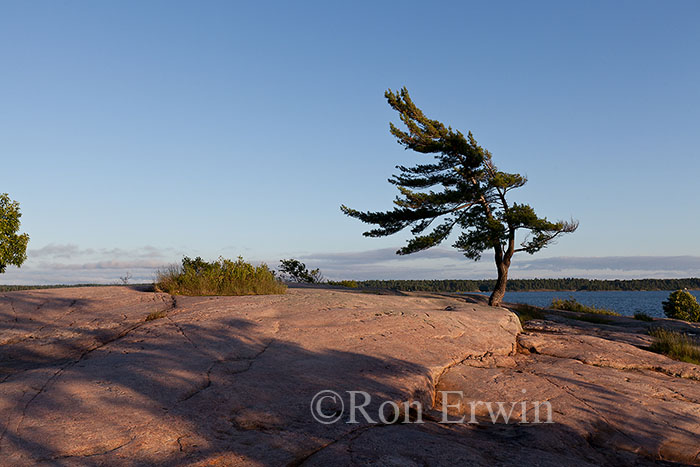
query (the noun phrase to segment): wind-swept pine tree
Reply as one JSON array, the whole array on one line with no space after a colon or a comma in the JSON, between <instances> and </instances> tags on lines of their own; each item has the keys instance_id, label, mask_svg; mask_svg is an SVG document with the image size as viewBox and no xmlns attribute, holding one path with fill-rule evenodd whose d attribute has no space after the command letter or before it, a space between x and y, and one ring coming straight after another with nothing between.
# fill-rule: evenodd
<instances>
[{"instance_id":1,"label":"wind-swept pine tree","mask_svg":"<svg viewBox=\"0 0 700 467\"><path fill-rule=\"evenodd\" d=\"M396 254L404 255L424 250L440 244L456 227L462 231L453 246L462 251L467 258L479 260L484 251L493 249L498 276L489 304L498 307L505 293L508 273L514 253L523 251L532 254L544 248L561 234L575 231L578 226L577 220L552 222L536 215L532 207L526 204L509 203L505 197L511 190L524 186L527 180L521 175L499 171L493 162L491 153L478 145L470 131L466 136L436 120L428 119L411 99L405 86L401 91L384 93L389 105L399 113L407 132L390 123L390 131L404 147L421 153L434 155L434 162L413 167L396 166L400 172L388 180L398 188L400 195L396 197L394 210L383 212L361 212L343 205L340 209L346 214L378 227L363 233L369 237L389 236L409 227L413 236ZM520 229L529 233L520 244L516 245L516 233Z\"/></svg>"}]
</instances>

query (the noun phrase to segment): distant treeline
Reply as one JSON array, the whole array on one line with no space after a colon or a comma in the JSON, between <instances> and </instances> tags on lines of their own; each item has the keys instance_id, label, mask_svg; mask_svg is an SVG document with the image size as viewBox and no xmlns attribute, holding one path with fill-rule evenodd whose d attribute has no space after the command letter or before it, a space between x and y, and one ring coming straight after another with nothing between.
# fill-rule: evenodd
<instances>
[{"instance_id":1,"label":"distant treeline","mask_svg":"<svg viewBox=\"0 0 700 467\"><path fill-rule=\"evenodd\" d=\"M622 291L657 290L700 289L700 278L670 279L602 280L595 280L575 278L564 278L560 279L514 279L508 280L507 291L565 290L580 291ZM357 282L360 288L383 288L408 291L457 292L489 292L493 290L495 284L495 280L370 280Z\"/></svg>"},{"instance_id":2,"label":"distant treeline","mask_svg":"<svg viewBox=\"0 0 700 467\"><path fill-rule=\"evenodd\" d=\"M58 288L67 287L76 287L71 285L0 285L0 292L6 292L27 290L44 289Z\"/></svg>"},{"instance_id":3,"label":"distant treeline","mask_svg":"<svg viewBox=\"0 0 700 467\"><path fill-rule=\"evenodd\" d=\"M49 289L60 288L92 287L116 286L125 284L98 284L90 283L88 284L67 284L45 285L0 285L0 292L7 292L29 290ZM133 286L146 286L151 284L141 283L127 284Z\"/></svg>"}]
</instances>

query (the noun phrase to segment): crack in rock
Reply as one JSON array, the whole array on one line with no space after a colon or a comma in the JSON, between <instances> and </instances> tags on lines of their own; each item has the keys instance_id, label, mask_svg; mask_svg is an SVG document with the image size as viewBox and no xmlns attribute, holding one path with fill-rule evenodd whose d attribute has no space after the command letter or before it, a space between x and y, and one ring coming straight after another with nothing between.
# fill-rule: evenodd
<instances>
[{"instance_id":1,"label":"crack in rock","mask_svg":"<svg viewBox=\"0 0 700 467\"><path fill-rule=\"evenodd\" d=\"M14 302L11 297L4 296L3 298L5 298L9 301L10 307L13 313L14 317L14 323L15 323L11 329L14 329L16 326L17 321L18 323L18 315L16 310L14 306Z\"/></svg>"},{"instance_id":2,"label":"crack in rock","mask_svg":"<svg viewBox=\"0 0 700 467\"><path fill-rule=\"evenodd\" d=\"M218 360L211 364L207 370L206 375L206 383L199 388L195 390L191 393L183 398L179 399L177 402L177 404L184 402L192 398L196 395L209 388L212 384L211 379L211 372L214 367L217 363L222 363Z\"/></svg>"},{"instance_id":3,"label":"crack in rock","mask_svg":"<svg viewBox=\"0 0 700 467\"><path fill-rule=\"evenodd\" d=\"M238 358L231 361L249 360L248 365L245 369L238 371L230 373L236 375L241 374L250 370L255 362L262 354L266 352L271 345L274 340L271 340L263 349L251 358Z\"/></svg>"},{"instance_id":4,"label":"crack in rock","mask_svg":"<svg viewBox=\"0 0 700 467\"><path fill-rule=\"evenodd\" d=\"M637 372L646 370L666 375L667 376L696 381L700 381L700 377L692 374L691 375L676 372L659 366L643 365L637 365L633 364L629 365L618 365L608 364L604 361L593 363L585 359L572 356L572 357L563 356L545 352L535 349L534 353L531 349L527 349L533 353L559 359L578 361L583 364L599 368L607 368L622 371Z\"/></svg>"},{"instance_id":5,"label":"crack in rock","mask_svg":"<svg viewBox=\"0 0 700 467\"><path fill-rule=\"evenodd\" d=\"M47 379L41 387L29 400L25 405L19 420L16 425L15 431L19 434L23 422L26 416L27 411L34 400L47 389L51 382L58 378L63 372L84 360L89 354L125 337L133 331L149 323L142 321L132 325L121 331L117 335L90 348L81 353L77 359L70 361L61 367L51 376ZM9 428L9 423L0 435L0 444L3 440ZM174 305L170 305L165 311L171 310Z\"/></svg>"},{"instance_id":6,"label":"crack in rock","mask_svg":"<svg viewBox=\"0 0 700 467\"><path fill-rule=\"evenodd\" d=\"M557 384L545 375L539 374L533 371L531 374L539 377L545 380L557 388L563 391L576 400L587 407L592 412L599 416L605 423L609 427L616 431L630 441L635 445L639 444L637 441L611 423L608 419L591 405L584 400L576 396L568 387Z\"/></svg>"},{"instance_id":7,"label":"crack in rock","mask_svg":"<svg viewBox=\"0 0 700 467\"><path fill-rule=\"evenodd\" d=\"M192 398L198 394L204 391L212 386L211 373L214 368L217 364L225 364L228 362L248 360L248 365L242 370L231 372L229 374L234 375L238 375L243 373L249 371L257 359L264 353L265 353L274 341L274 339L272 339L258 352L251 357L239 357L228 359L218 359L211 363L206 373L206 383L183 398L177 401L176 405L186 401Z\"/></svg>"},{"instance_id":8,"label":"crack in rock","mask_svg":"<svg viewBox=\"0 0 700 467\"><path fill-rule=\"evenodd\" d=\"M382 424L371 424L369 425L359 426L347 432L337 439L333 439L326 443L314 449L307 453L300 456L288 463L286 467L300 467L312 457L329 447L337 443L350 438L349 441L354 440L367 430L378 427L386 426Z\"/></svg>"},{"instance_id":9,"label":"crack in rock","mask_svg":"<svg viewBox=\"0 0 700 467\"><path fill-rule=\"evenodd\" d=\"M21 425L26 417L26 413L29 407L34 400L42 393L43 393L51 381L58 377L69 365L65 365L65 366L58 369L53 375L48 378L40 388L29 400L25 405L20 416L19 420L16 425L15 430L18 434L19 433ZM0 435L0 444L3 441L6 434L9 429L9 421Z\"/></svg>"},{"instance_id":10,"label":"crack in rock","mask_svg":"<svg viewBox=\"0 0 700 467\"><path fill-rule=\"evenodd\" d=\"M431 378L433 379L432 389L431 387L432 398L431 407L435 408L436 404L437 394L438 393L437 388L439 386L441 378L452 368L456 366L464 363L469 360L477 360L486 358L493 355L492 351L488 351L483 354L479 355L470 354L460 359L455 360L449 364L443 367L435 378Z\"/></svg>"},{"instance_id":11,"label":"crack in rock","mask_svg":"<svg viewBox=\"0 0 700 467\"><path fill-rule=\"evenodd\" d=\"M190 338L184 331L182 327L168 316L166 316L167 319L177 330L195 349L198 349L198 347Z\"/></svg>"},{"instance_id":12,"label":"crack in rock","mask_svg":"<svg viewBox=\"0 0 700 467\"><path fill-rule=\"evenodd\" d=\"M132 443L138 436L133 436L131 439L115 447L102 452L93 453L87 454L73 454L61 455L53 456L49 458L44 458L38 459L39 462L43 462L48 461L65 459L74 458L87 458L100 456L112 453Z\"/></svg>"}]
</instances>

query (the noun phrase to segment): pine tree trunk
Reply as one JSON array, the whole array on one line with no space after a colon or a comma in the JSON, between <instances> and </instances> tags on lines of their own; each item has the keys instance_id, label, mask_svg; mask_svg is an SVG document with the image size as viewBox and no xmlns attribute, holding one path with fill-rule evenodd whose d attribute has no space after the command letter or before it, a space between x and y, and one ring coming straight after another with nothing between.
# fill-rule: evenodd
<instances>
[{"instance_id":1,"label":"pine tree trunk","mask_svg":"<svg viewBox=\"0 0 700 467\"><path fill-rule=\"evenodd\" d=\"M508 270L508 266L502 262L497 264L498 276L495 287L489 299L489 305L497 307L501 305L501 302L505 294L507 281Z\"/></svg>"}]
</instances>

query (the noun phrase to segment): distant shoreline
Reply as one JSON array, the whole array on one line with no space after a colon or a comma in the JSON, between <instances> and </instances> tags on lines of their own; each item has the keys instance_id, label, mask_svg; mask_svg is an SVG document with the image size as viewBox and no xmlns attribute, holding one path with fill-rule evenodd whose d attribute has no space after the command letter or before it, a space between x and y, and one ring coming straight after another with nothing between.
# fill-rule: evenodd
<instances>
[{"instance_id":1,"label":"distant shoreline","mask_svg":"<svg viewBox=\"0 0 700 467\"><path fill-rule=\"evenodd\" d=\"M593 290L561 289L531 289L527 290L506 290L506 293L511 292L605 292L634 291L672 291L678 289L644 289L624 290L620 289L598 290ZM489 291L469 291L465 292L460 293L468 293L489 294ZM700 291L700 288L684 288L685 290L694 291Z\"/></svg>"},{"instance_id":2,"label":"distant shoreline","mask_svg":"<svg viewBox=\"0 0 700 467\"><path fill-rule=\"evenodd\" d=\"M700 291L700 278L664 279L601 280L592 279L563 278L563 279L509 279L506 293L521 292L571 292L630 291L671 291L681 289ZM427 280L381 280L345 281L354 283L353 288L366 289L385 289L405 291L467 293L490 294L497 280L493 279L473 280L447 279L443 280ZM0 293L16 291L61 288L117 286L125 285L136 287L152 287L153 283L120 284L115 282L110 284L87 283L79 284L21 285L0 285ZM558 283L563 287L551 287ZM337 285L341 284L337 281L333 281ZM545 287L538 287L541 283Z\"/></svg>"},{"instance_id":3,"label":"distant shoreline","mask_svg":"<svg viewBox=\"0 0 700 467\"><path fill-rule=\"evenodd\" d=\"M575 278L537 279L509 279L507 285L507 292L528 292L532 291L547 292L613 291L665 291L682 289L695 290L700 290L700 278L657 279L604 280ZM392 289L404 291L487 293L493 290L496 283L496 279L478 280L468 280L447 279L443 280L378 280L356 281L358 288L375 288Z\"/></svg>"}]
</instances>

